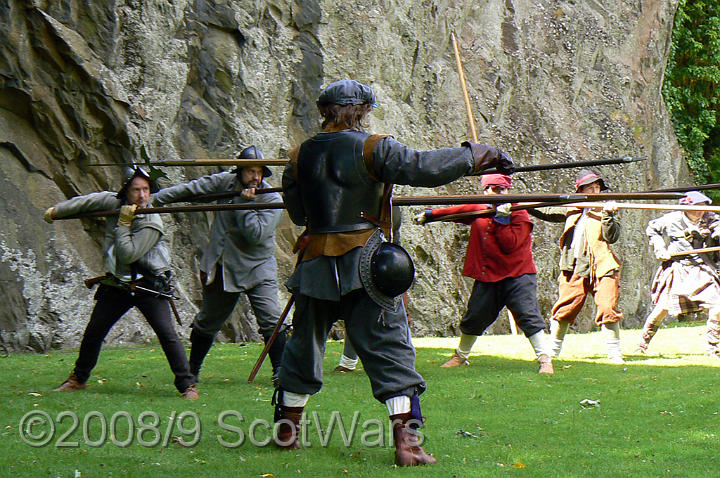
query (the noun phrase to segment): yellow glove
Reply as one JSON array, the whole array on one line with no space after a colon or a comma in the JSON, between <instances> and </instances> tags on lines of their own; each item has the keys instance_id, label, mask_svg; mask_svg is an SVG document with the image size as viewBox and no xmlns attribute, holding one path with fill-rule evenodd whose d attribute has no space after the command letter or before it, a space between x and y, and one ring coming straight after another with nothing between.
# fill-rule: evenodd
<instances>
[{"instance_id":1,"label":"yellow glove","mask_svg":"<svg viewBox=\"0 0 720 478\"><path fill-rule=\"evenodd\" d=\"M135 217L135 211L138 206L134 204L132 205L123 205L120 210L119 218L117 224L119 226L125 226L130 227L132 222Z\"/></svg>"},{"instance_id":2,"label":"yellow glove","mask_svg":"<svg viewBox=\"0 0 720 478\"><path fill-rule=\"evenodd\" d=\"M44 214L44 219L47 223L51 223L53 222L55 217L54 215L55 211L55 207L49 207Z\"/></svg>"}]
</instances>

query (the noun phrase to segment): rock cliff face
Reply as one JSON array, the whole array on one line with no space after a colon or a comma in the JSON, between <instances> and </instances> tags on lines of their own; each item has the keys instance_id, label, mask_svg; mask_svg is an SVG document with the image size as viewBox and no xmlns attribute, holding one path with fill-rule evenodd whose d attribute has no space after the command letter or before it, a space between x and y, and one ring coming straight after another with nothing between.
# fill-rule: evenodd
<instances>
[{"instance_id":1,"label":"rock cliff face","mask_svg":"<svg viewBox=\"0 0 720 478\"><path fill-rule=\"evenodd\" d=\"M0 281L1 285L0 342L9 351L77 345L93 304L91 291L82 286L82 279L104 273L100 255L102 220L42 222L43 211L57 201L93 191L118 188L120 168L91 166L140 159L143 149L152 159L225 157L242 146L255 144L269 157L281 157L320 126L314 102L323 83L350 76L373 86L379 103L370 120L371 131L392 135L417 149L456 145L470 137L449 34L457 34L480 141L501 146L521 165L628 155L648 157L647 162L599 169L614 191L632 191L690 182L660 92L677 0L617 1L492 0L469 2L443 0L416 2L390 1L160 1L54 2L39 0L6 0L0 3L0 171ZM405 210L404 242L419 267L410 309L416 334L454 334L472 283L460 276L468 232L464 226L436 224L422 228L409 223L414 209ZM626 314L626 326L635 326L649 307L648 285L655 266L643 233L648 214L622 212L625 234L616 248L624 262L621 306ZM165 217L173 249L184 323L190 323L200 296L196 266L212 217L195 213ZM547 315L556 293L558 225L538 223L534 232L542 310ZM516 176L518 192L569 191L576 172L570 170L552 173L528 173ZM276 233L281 282L293 268L292 244L298 231L286 218ZM109 342L140 341L153 335L138 315L129 315L113 329ZM436 191L396 187L396 194L477 193L479 180L468 177ZM240 303L230 338L257 339L247 303ZM165 184L185 181L216 170L168 168ZM587 310L579 329L591 328Z\"/></svg>"}]
</instances>

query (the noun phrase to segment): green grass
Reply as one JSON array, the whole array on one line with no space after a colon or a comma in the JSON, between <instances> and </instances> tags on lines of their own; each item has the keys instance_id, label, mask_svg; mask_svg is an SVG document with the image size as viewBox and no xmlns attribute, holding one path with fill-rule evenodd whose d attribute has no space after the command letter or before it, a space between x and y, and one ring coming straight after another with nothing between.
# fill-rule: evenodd
<instances>
[{"instance_id":1,"label":"green grass","mask_svg":"<svg viewBox=\"0 0 720 478\"><path fill-rule=\"evenodd\" d=\"M392 445L374 446L365 446L362 439L379 442L378 432L386 420L385 407L372 399L365 373L327 374L324 390L310 399L306 412L316 412L326 431L333 410L339 412L348 430L354 411L359 413L358 431L347 447L337 429L324 447L313 424L308 427L311 448L292 453L254 445L248 439L239 447L223 446L220 441L235 442L240 437L231 426L247 434L254 419L272 420L270 370L266 364L253 384L245 383L261 345L217 344L212 350L203 372L198 402L182 401L172 385L172 377L160 348L105 348L87 390L73 393L54 393L50 390L65 379L77 355L74 351L51 353L47 355L17 354L0 359L4 372L0 377L0 476L98 477L230 476L381 477L426 476L451 477L505 476L539 477L556 476L715 476L720 468L718 453L720 442L720 398L716 386L720 362L704 356L703 327L696 325L660 329L647 356L631 355L640 331L621 331L627 365L613 365L604 361L604 341L599 333L568 335L554 376L537 376L528 341L523 336L488 336L479 338L469 367L439 369L457 343L457 339L417 339L418 353L417 367L429 383L423 398L425 448L439 459L436 465L413 469L397 469L392 466ZM46 412L57 425L50 444L40 447L29 446L20 437L20 418L33 411ZM194 413L203 428L195 435L192 416L184 421L185 434L176 425L167 433L170 417ZM138 419L144 411L160 420L156 431L151 427L138 438ZM341 352L340 343L330 343L325 363L326 371L335 366ZM109 423L115 415L115 436L102 432L100 419L95 410ZM118 445L128 439L128 416L134 421L135 429L129 446ZM599 400L599 407L583 408L579 403L584 399ZM89 435L84 438L81 424L87 416ZM182 445L196 436L200 439L193 447ZM229 409L243 415L244 421L227 414ZM73 413L80 420L76 430L72 428ZM258 439L266 436L259 428Z\"/></svg>"}]
</instances>

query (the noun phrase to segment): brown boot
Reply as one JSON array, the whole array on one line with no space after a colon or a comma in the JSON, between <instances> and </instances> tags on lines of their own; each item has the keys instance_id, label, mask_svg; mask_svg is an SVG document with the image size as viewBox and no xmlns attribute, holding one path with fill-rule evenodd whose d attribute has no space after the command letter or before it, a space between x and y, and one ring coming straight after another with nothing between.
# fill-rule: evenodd
<instances>
[{"instance_id":1,"label":"brown boot","mask_svg":"<svg viewBox=\"0 0 720 478\"><path fill-rule=\"evenodd\" d=\"M302 449L299 439L300 433L300 424L304 407L289 407L282 405L276 405L275 423L279 423L274 441L278 448L291 450L294 449Z\"/></svg>"},{"instance_id":2,"label":"brown boot","mask_svg":"<svg viewBox=\"0 0 720 478\"><path fill-rule=\"evenodd\" d=\"M85 382L80 382L76 375L74 373L69 376L67 380L63 382L60 386L52 390L57 392L66 391L73 391L85 389L87 386Z\"/></svg>"},{"instance_id":3,"label":"brown boot","mask_svg":"<svg viewBox=\"0 0 720 478\"><path fill-rule=\"evenodd\" d=\"M413 466L436 463L437 459L431 455L428 455L419 444L417 429L407 423L411 417L411 413L403 413L405 414L391 415L390 417L393 428L393 434L396 448L395 453L395 464L398 466Z\"/></svg>"},{"instance_id":4,"label":"brown boot","mask_svg":"<svg viewBox=\"0 0 720 478\"><path fill-rule=\"evenodd\" d=\"M182 394L182 398L190 400L195 400L199 399L199 394L197 390L195 385L190 385Z\"/></svg>"},{"instance_id":5,"label":"brown boot","mask_svg":"<svg viewBox=\"0 0 720 478\"><path fill-rule=\"evenodd\" d=\"M538 374L554 374L554 369L551 358L545 354L541 354L538 358L539 367Z\"/></svg>"},{"instance_id":6,"label":"brown boot","mask_svg":"<svg viewBox=\"0 0 720 478\"><path fill-rule=\"evenodd\" d=\"M461 358L457 353L454 353L450 360L449 360L440 366L442 368L449 368L456 367L464 365L469 365L469 361L466 359Z\"/></svg>"}]
</instances>

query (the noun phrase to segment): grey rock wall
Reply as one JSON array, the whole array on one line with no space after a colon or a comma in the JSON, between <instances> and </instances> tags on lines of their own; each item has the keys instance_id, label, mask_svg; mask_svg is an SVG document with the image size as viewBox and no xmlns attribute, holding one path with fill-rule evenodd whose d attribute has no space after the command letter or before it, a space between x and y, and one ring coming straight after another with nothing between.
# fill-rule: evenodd
<instances>
[{"instance_id":1,"label":"grey rock wall","mask_svg":"<svg viewBox=\"0 0 720 478\"><path fill-rule=\"evenodd\" d=\"M147 1L68 2L6 0L0 3L0 273L0 341L7 350L37 350L78 344L92 307L92 292L82 285L82 279L104 273L100 258L102 220L42 221L44 209L70 196L119 187L119 167L92 167L99 163L118 163L140 157L142 149L153 159L226 157L240 147L255 143L268 157L281 157L319 127L314 103L321 85L347 76L371 84L379 99L370 121L371 131L389 134L418 149L456 145L470 136L449 33L457 33L480 140L508 150L520 165L630 155L648 157L647 162L600 169L614 190L627 192L690 182L660 92L677 0L600 2L590 1L364 1ZM472 283L460 276L468 232L464 226L436 224L422 228L410 223L413 208L405 211L404 244L418 262L410 312L416 334L454 334ZM616 248L624 262L621 306L627 315L625 326L636 326L650 305L647 289L655 264L642 233L648 213L622 212L627 231ZM173 248L183 322L189 324L200 300L196 265L212 219L210 214L179 214L165 217ZM558 225L538 223L534 232L541 305L546 316L556 295ZM517 174L516 185L521 192L568 191L575 172ZM291 247L299 231L285 218L276 236L281 281L288 277L294 262ZM107 341L115 343L151 339L152 333L138 315L133 313L116 325ZM246 301L242 301L225 336L234 340L258 339ZM467 178L436 190L396 188L395 195L477 192L479 179ZM165 185L188 180L219 169L168 168ZM592 325L586 310L578 329L587 331ZM493 331L502 332L508 324L499 321Z\"/></svg>"}]
</instances>

